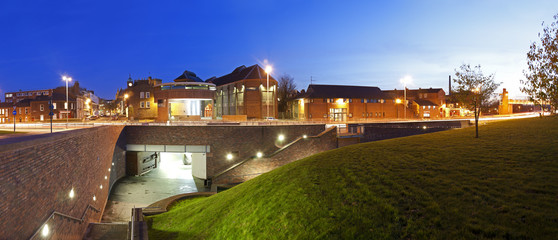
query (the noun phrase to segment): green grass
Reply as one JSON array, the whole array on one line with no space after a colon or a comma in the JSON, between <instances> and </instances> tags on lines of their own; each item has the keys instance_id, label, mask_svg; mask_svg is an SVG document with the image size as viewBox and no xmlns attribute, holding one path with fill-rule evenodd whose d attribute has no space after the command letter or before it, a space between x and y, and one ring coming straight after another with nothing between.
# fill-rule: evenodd
<instances>
[{"instance_id":1,"label":"green grass","mask_svg":"<svg viewBox=\"0 0 558 240\"><path fill-rule=\"evenodd\" d=\"M213 196L180 202L167 213L149 217L153 221L149 234L150 239L388 239L552 239L558 235L558 117L494 122L479 128L480 139L474 139L474 128L462 129L354 145L321 153L287 165Z\"/></svg>"},{"instance_id":2,"label":"green grass","mask_svg":"<svg viewBox=\"0 0 558 240\"><path fill-rule=\"evenodd\" d=\"M17 132L12 131L0 130L0 135L16 134L26 133L27 132L23 132L15 131Z\"/></svg>"}]
</instances>

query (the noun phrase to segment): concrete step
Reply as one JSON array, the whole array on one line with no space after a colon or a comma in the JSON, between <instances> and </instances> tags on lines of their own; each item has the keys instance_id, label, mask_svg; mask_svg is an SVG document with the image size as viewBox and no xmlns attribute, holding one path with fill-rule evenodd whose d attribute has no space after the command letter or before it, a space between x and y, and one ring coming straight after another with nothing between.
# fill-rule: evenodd
<instances>
[{"instance_id":1,"label":"concrete step","mask_svg":"<svg viewBox=\"0 0 558 240\"><path fill-rule=\"evenodd\" d=\"M127 239L128 233L128 229L129 225L127 221L122 223L90 223L83 239L86 240L118 240L122 239L123 240Z\"/></svg>"}]
</instances>

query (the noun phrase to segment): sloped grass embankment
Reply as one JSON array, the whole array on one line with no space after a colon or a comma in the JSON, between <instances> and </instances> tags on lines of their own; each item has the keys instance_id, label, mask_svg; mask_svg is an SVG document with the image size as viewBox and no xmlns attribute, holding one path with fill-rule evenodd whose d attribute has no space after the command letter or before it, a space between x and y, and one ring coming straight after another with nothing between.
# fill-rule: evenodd
<instances>
[{"instance_id":1,"label":"sloped grass embankment","mask_svg":"<svg viewBox=\"0 0 558 240\"><path fill-rule=\"evenodd\" d=\"M151 217L150 239L208 238L213 239L308 239L322 238L377 239L436 239L523 238L546 239L558 236L558 117L512 120L480 126L480 139L474 139L474 128L462 129L354 145L318 154L282 167L214 196L180 202L169 212Z\"/></svg>"}]
</instances>

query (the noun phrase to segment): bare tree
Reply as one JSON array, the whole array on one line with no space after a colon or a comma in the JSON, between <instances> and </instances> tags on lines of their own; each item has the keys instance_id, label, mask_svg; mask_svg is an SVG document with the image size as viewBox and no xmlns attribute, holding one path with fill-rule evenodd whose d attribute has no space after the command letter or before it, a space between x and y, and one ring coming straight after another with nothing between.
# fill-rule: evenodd
<instances>
[{"instance_id":1,"label":"bare tree","mask_svg":"<svg viewBox=\"0 0 558 240\"><path fill-rule=\"evenodd\" d=\"M478 138L478 120L480 115L481 109L485 109L489 106L491 98L495 97L495 92L500 84L494 82L494 75L492 74L485 76L482 72L480 64L472 68L469 64L462 64L459 70L455 70L456 79L455 77L453 81L457 84L453 90L452 88L452 93L458 101L474 111L475 119L475 125L476 129L475 138Z\"/></svg>"},{"instance_id":2,"label":"bare tree","mask_svg":"<svg viewBox=\"0 0 558 240\"><path fill-rule=\"evenodd\" d=\"M520 81L524 85L521 89L521 91L529 95L529 100L541 105L541 111L543 108L545 103L550 104L555 110L558 106L558 13L554 17L555 22L554 22L549 26L545 26L542 34L539 33L540 40L540 45L537 43L531 43L530 50L527 54L528 68L524 73L526 79Z\"/></svg>"},{"instance_id":3,"label":"bare tree","mask_svg":"<svg viewBox=\"0 0 558 240\"><path fill-rule=\"evenodd\" d=\"M284 74L279 78L278 95L279 100L278 105L278 111L283 114L288 111L287 110L288 106L288 102L292 100L294 98L294 94L296 91L296 85L293 77L287 74Z\"/></svg>"}]
</instances>

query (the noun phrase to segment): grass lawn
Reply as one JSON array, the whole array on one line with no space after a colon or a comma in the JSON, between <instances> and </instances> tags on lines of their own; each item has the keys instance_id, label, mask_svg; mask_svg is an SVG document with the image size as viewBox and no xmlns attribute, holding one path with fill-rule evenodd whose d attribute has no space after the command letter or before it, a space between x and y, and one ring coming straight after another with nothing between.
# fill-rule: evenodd
<instances>
[{"instance_id":1,"label":"grass lawn","mask_svg":"<svg viewBox=\"0 0 558 240\"><path fill-rule=\"evenodd\" d=\"M0 135L16 134L27 133L25 132L21 132L15 131L17 132L12 131L0 130Z\"/></svg>"},{"instance_id":2,"label":"grass lawn","mask_svg":"<svg viewBox=\"0 0 558 240\"><path fill-rule=\"evenodd\" d=\"M340 239L484 239L488 238L529 239L554 239L558 234L558 117L499 121L479 127L479 139L473 138L475 127L354 145L321 153L287 165L213 196L180 202L168 212L147 218L153 221L149 234L150 239Z\"/></svg>"}]
</instances>

